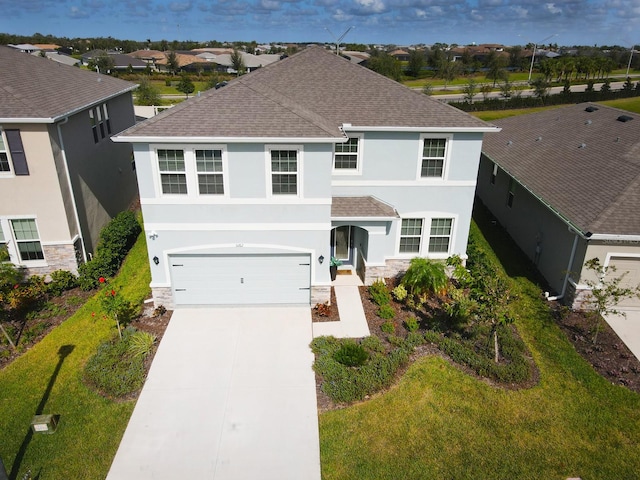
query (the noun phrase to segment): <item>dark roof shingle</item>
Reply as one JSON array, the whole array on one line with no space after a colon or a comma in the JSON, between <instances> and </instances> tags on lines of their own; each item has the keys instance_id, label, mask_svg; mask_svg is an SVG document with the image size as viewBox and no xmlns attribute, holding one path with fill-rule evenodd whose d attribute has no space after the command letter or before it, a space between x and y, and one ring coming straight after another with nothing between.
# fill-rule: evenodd
<instances>
[{"instance_id":1,"label":"dark roof shingle","mask_svg":"<svg viewBox=\"0 0 640 480\"><path fill-rule=\"evenodd\" d=\"M83 107L100 102L117 95L134 89L137 85L122 80L54 62L46 58L32 56L4 46L0 46L0 115L0 119L56 119Z\"/></svg>"},{"instance_id":2,"label":"dark roof shingle","mask_svg":"<svg viewBox=\"0 0 640 480\"><path fill-rule=\"evenodd\" d=\"M255 138L274 137L308 137L312 138L343 137L340 128L344 123L362 127L383 127L488 129L490 125L459 110L406 87L366 68L356 65L319 47L310 47L297 54L238 78L221 89L208 91L122 133L122 137L251 137Z\"/></svg>"},{"instance_id":3,"label":"dark roof shingle","mask_svg":"<svg viewBox=\"0 0 640 480\"><path fill-rule=\"evenodd\" d=\"M583 232L619 235L640 235L640 116L598 104L596 111L585 111L590 104L580 104L526 115L522 115L494 121L503 131L484 137L483 153L554 210ZM621 122L616 119L623 114L634 117L633 121Z\"/></svg>"}]
</instances>

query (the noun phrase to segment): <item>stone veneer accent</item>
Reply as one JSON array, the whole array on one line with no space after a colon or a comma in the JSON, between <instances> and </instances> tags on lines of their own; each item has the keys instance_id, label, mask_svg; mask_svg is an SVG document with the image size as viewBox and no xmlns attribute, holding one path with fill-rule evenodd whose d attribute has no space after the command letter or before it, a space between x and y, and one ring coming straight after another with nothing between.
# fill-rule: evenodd
<instances>
[{"instance_id":1,"label":"stone veneer accent","mask_svg":"<svg viewBox=\"0 0 640 480\"><path fill-rule=\"evenodd\" d=\"M572 310L590 310L589 299L588 300L590 289L583 289L577 290L575 285L571 281L567 286L566 297L563 302L564 304L569 305Z\"/></svg>"},{"instance_id":2,"label":"stone veneer accent","mask_svg":"<svg viewBox=\"0 0 640 480\"><path fill-rule=\"evenodd\" d=\"M385 277L386 266L373 266L365 268L365 277L363 283L368 286L373 284L377 280Z\"/></svg>"},{"instance_id":3,"label":"stone veneer accent","mask_svg":"<svg viewBox=\"0 0 640 480\"><path fill-rule=\"evenodd\" d=\"M330 303L330 298L331 286L311 286L311 306L314 306L319 303Z\"/></svg>"},{"instance_id":4,"label":"stone veneer accent","mask_svg":"<svg viewBox=\"0 0 640 480\"><path fill-rule=\"evenodd\" d=\"M40 267L29 267L25 269L28 276L35 275L42 275L46 276L54 271L59 270L69 271L77 275L78 273L78 266L75 249L73 245L62 244L64 245L42 245L44 255L47 265ZM50 280L48 277L46 280Z\"/></svg>"},{"instance_id":5,"label":"stone veneer accent","mask_svg":"<svg viewBox=\"0 0 640 480\"><path fill-rule=\"evenodd\" d=\"M411 259L393 259L386 261L386 265L385 276L389 278L397 276L398 274L406 272L410 265Z\"/></svg>"},{"instance_id":6,"label":"stone veneer accent","mask_svg":"<svg viewBox=\"0 0 640 480\"><path fill-rule=\"evenodd\" d=\"M154 302L154 307L157 308L163 306L168 310L174 310L172 291L171 287L152 287L152 294Z\"/></svg>"}]
</instances>

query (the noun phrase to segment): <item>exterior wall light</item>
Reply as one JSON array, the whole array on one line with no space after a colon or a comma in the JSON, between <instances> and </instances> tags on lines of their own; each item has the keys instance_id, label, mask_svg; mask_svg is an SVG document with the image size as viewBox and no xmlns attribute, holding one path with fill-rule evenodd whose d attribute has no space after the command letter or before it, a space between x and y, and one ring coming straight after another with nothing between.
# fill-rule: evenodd
<instances>
[{"instance_id":1,"label":"exterior wall light","mask_svg":"<svg viewBox=\"0 0 640 480\"><path fill-rule=\"evenodd\" d=\"M322 255L321 254L318 258L319 263L322 264L324 261L324 256Z\"/></svg>"},{"instance_id":2,"label":"exterior wall light","mask_svg":"<svg viewBox=\"0 0 640 480\"><path fill-rule=\"evenodd\" d=\"M154 239L158 238L158 233L154 231L153 231L149 234L149 238L152 240L156 240Z\"/></svg>"},{"instance_id":3,"label":"exterior wall light","mask_svg":"<svg viewBox=\"0 0 640 480\"><path fill-rule=\"evenodd\" d=\"M153 259L154 264L157 265L159 264L159 258L156 256L154 256Z\"/></svg>"}]
</instances>

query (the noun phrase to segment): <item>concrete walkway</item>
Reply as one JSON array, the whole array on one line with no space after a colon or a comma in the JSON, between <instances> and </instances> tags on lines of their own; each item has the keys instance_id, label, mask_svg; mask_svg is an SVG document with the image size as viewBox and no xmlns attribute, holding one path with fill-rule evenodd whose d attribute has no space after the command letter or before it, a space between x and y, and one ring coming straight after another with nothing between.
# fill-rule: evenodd
<instances>
[{"instance_id":1,"label":"concrete walkway","mask_svg":"<svg viewBox=\"0 0 640 480\"><path fill-rule=\"evenodd\" d=\"M369 336L370 333L364 312L358 286L364 285L357 275L353 274L351 275L338 275L333 283L340 320L336 322L315 322L312 324L313 332L313 337L326 336L333 336L337 338L359 338Z\"/></svg>"},{"instance_id":2,"label":"concrete walkway","mask_svg":"<svg viewBox=\"0 0 640 480\"><path fill-rule=\"evenodd\" d=\"M640 360L640 309L633 309L629 308L623 310L626 314L626 316L616 315L610 315L605 318L607 322L625 344L629 348L636 358Z\"/></svg>"},{"instance_id":3,"label":"concrete walkway","mask_svg":"<svg viewBox=\"0 0 640 480\"><path fill-rule=\"evenodd\" d=\"M253 479L270 480L320 480L319 440L315 378L312 369L314 357L308 346L312 339L310 308L306 306L285 308L213 308L179 309L174 311L106 480L163 480L188 479L229 480Z\"/></svg>"}]
</instances>

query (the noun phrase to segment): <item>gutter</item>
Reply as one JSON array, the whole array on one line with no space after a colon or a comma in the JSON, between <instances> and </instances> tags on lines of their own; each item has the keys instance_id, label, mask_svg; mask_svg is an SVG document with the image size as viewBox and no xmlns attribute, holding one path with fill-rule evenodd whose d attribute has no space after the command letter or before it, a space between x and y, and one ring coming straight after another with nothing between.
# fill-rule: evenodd
<instances>
[{"instance_id":1,"label":"gutter","mask_svg":"<svg viewBox=\"0 0 640 480\"><path fill-rule=\"evenodd\" d=\"M61 154L64 166L65 174L72 200L73 212L76 223L78 233L78 237L81 241L82 245L82 254L84 262L87 262L87 257L86 246L85 246L77 208L75 195L71 181L67 159L61 130L61 126L67 123L69 119L68 115L63 121L56 124L60 145Z\"/></svg>"},{"instance_id":2,"label":"gutter","mask_svg":"<svg viewBox=\"0 0 640 480\"><path fill-rule=\"evenodd\" d=\"M493 126L481 127L426 127L386 126L354 126L350 124L343 124L344 131L365 132L413 132L436 133L458 133L499 132L503 129Z\"/></svg>"},{"instance_id":3,"label":"gutter","mask_svg":"<svg viewBox=\"0 0 640 480\"><path fill-rule=\"evenodd\" d=\"M573 231L575 234L574 240L570 257L567 267L565 277L560 295L554 296L549 296L549 292L545 292L545 298L549 301L553 301L562 299L565 295L568 283L572 265L575 258L575 254L577 249L578 240L580 236L580 233L574 230ZM568 231L572 231L571 227Z\"/></svg>"},{"instance_id":4,"label":"gutter","mask_svg":"<svg viewBox=\"0 0 640 480\"><path fill-rule=\"evenodd\" d=\"M153 136L129 136L117 135L110 137L113 142L120 143L149 143L154 144L158 143L167 144L200 144L223 143L229 144L238 143L257 143L280 144L299 144L303 143L308 144L344 143L348 138L340 136L332 137L311 137L313 138L293 137L207 137L199 136L189 137L185 136L175 137Z\"/></svg>"}]
</instances>

